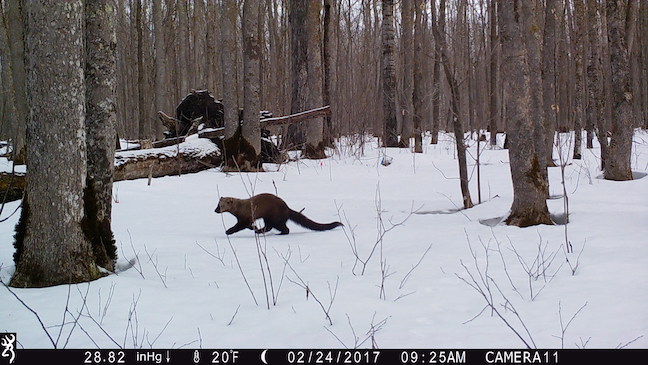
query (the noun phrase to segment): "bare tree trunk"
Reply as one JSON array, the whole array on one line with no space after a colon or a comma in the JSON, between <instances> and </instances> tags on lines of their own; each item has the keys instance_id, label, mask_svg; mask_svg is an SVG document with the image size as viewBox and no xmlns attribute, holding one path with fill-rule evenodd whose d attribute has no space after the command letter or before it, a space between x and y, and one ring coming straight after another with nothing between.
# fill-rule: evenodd
<instances>
[{"instance_id":1,"label":"bare tree trunk","mask_svg":"<svg viewBox=\"0 0 648 365\"><path fill-rule=\"evenodd\" d=\"M291 93L291 114L302 112L307 104L308 76L308 36L306 30L306 22L309 2L299 1L288 1L288 12L290 32L290 46L292 58L291 71L292 86ZM287 126L287 132L283 143L285 148L293 148L302 149L306 143L305 130L303 123L302 123Z\"/></svg>"},{"instance_id":2,"label":"bare tree trunk","mask_svg":"<svg viewBox=\"0 0 648 365\"><path fill-rule=\"evenodd\" d=\"M395 54L395 40L394 19L393 15L394 9L394 0L382 0L382 28L381 32L382 44L383 107L384 119L384 124L383 145L386 147L398 147L398 137L396 113L396 109L398 104L396 98L396 77Z\"/></svg>"},{"instance_id":3,"label":"bare tree trunk","mask_svg":"<svg viewBox=\"0 0 648 365\"><path fill-rule=\"evenodd\" d=\"M413 134L413 79L414 69L413 65L414 61L413 24L413 15L414 5L412 0L401 0L401 20L402 24L401 31L401 47L402 61L401 65L402 75L402 99L400 99L402 120L400 146L402 148L410 148L410 139Z\"/></svg>"},{"instance_id":4,"label":"bare tree trunk","mask_svg":"<svg viewBox=\"0 0 648 365\"><path fill-rule=\"evenodd\" d=\"M610 55L612 75L613 111L611 127L612 132L604 174L606 180L632 180L631 158L633 130L632 115L632 102L633 95L630 80L630 70L628 40L625 35L625 15L623 11L628 5L628 1L618 0L611 0L606 2L608 33L610 44Z\"/></svg>"},{"instance_id":5,"label":"bare tree trunk","mask_svg":"<svg viewBox=\"0 0 648 365\"><path fill-rule=\"evenodd\" d=\"M0 122L0 138L4 138L14 141L14 154L13 158L15 165L20 162L15 160L19 152L17 149L16 140L19 134L18 127L20 123L18 119L16 92L14 85L12 70L13 65L11 61L11 57L2 57L2 67L0 68L2 84L2 89L0 94L2 105L5 109ZM7 27L5 23L5 18L4 14L0 13L0 55L11 55L10 42L7 33Z\"/></svg>"},{"instance_id":6,"label":"bare tree trunk","mask_svg":"<svg viewBox=\"0 0 648 365\"><path fill-rule=\"evenodd\" d=\"M514 225L523 227L540 224L552 224L546 202L546 187L538 154L545 152L536 150L536 130L539 126L531 117L530 68L522 34L522 26L521 22L525 13L520 7L529 5L525 2L512 2L502 1L498 5L503 67L508 72L501 74L504 78L504 86L507 93L507 115L510 120L508 124L509 154L514 193L513 202L510 213L505 222L509 225Z\"/></svg>"},{"instance_id":7,"label":"bare tree trunk","mask_svg":"<svg viewBox=\"0 0 648 365\"><path fill-rule=\"evenodd\" d=\"M192 88L203 89L208 89L206 73L208 68L206 49L207 49L206 42L207 30L206 32L205 21L206 14L204 0L197 0L193 2L192 31L193 40L192 45L194 70L192 82Z\"/></svg>"},{"instance_id":8,"label":"bare tree trunk","mask_svg":"<svg viewBox=\"0 0 648 365\"><path fill-rule=\"evenodd\" d=\"M153 6L152 10L153 16L153 22L155 38L154 46L155 50L155 97L155 109L162 111L169 111L171 108L168 102L169 98L166 92L169 82L167 78L167 73L165 41L165 34L163 26L163 17L162 0L153 0Z\"/></svg>"},{"instance_id":9,"label":"bare tree trunk","mask_svg":"<svg viewBox=\"0 0 648 365\"><path fill-rule=\"evenodd\" d=\"M323 40L324 64L324 79L323 100L325 105L331 105L333 112L325 118L324 135L325 144L329 146L333 145L334 130L332 117L337 114L337 106L332 101L337 85L337 75L336 71L337 53L336 40L338 36L336 30L338 21L334 19L337 7L335 0L324 0Z\"/></svg>"},{"instance_id":10,"label":"bare tree trunk","mask_svg":"<svg viewBox=\"0 0 648 365\"><path fill-rule=\"evenodd\" d=\"M151 121L147 114L145 105L147 101L145 94L145 90L147 90L147 86L145 83L145 75L144 44L144 25L142 21L142 0L136 0L136 21L137 43L137 95L138 105L139 139L153 139L151 125Z\"/></svg>"},{"instance_id":11,"label":"bare tree trunk","mask_svg":"<svg viewBox=\"0 0 648 365\"><path fill-rule=\"evenodd\" d=\"M601 31L599 26L598 7L598 3L589 1L585 3L588 7L587 11L588 33L588 41L590 49L590 55L588 59L587 74L587 85L589 102L588 107L588 123L597 130L597 135L601 148L601 169L605 169L608 143L607 134L608 127L605 122L603 100L604 96L603 85L602 62Z\"/></svg>"},{"instance_id":12,"label":"bare tree trunk","mask_svg":"<svg viewBox=\"0 0 648 365\"><path fill-rule=\"evenodd\" d=\"M547 166L555 166L552 155L553 151L554 134L557 127L557 117L559 110L556 94L559 86L556 82L556 65L558 58L557 48L556 44L557 40L557 19L562 16L562 12L559 6L558 0L547 0L545 7L545 22L543 38L542 57L542 99L544 114L545 144L545 153Z\"/></svg>"},{"instance_id":13,"label":"bare tree trunk","mask_svg":"<svg viewBox=\"0 0 648 365\"><path fill-rule=\"evenodd\" d=\"M539 15L542 10L541 4L535 1L529 1L519 7L523 17L520 24L526 51L529 70L529 80L530 104L529 117L539 121L534 126L533 139L538 160L543 181L542 184L545 188L546 197L549 197L549 187L547 166L555 166L552 156L555 125L551 125L547 123L546 112L543 108L544 93L543 86L543 53L547 47L542 47L541 42L539 20ZM552 68L555 61L553 58L554 54L552 53L545 57L551 57L550 61ZM555 94L555 90L552 89L548 91ZM549 76L553 79L554 73ZM556 107L553 113L556 113Z\"/></svg>"},{"instance_id":14,"label":"bare tree trunk","mask_svg":"<svg viewBox=\"0 0 648 365\"><path fill-rule=\"evenodd\" d=\"M80 0L63 2L42 0L30 1L27 7L27 86L30 110L27 128L27 150L30 174L21 219L16 231L16 270L10 284L16 287L39 287L93 280L101 276L95 262L91 244L83 230L84 206L84 190L86 186L87 167L86 162L85 114L84 55L83 29L84 19L84 2Z\"/></svg>"},{"instance_id":15,"label":"bare tree trunk","mask_svg":"<svg viewBox=\"0 0 648 365\"><path fill-rule=\"evenodd\" d=\"M24 163L24 156L21 155L25 147L25 137L28 112L26 85L24 27L25 21L24 4L24 0L11 0L6 3L6 8L5 12L8 38L9 38L10 60L7 64L10 68L12 76L14 100L16 111L14 120L16 122L12 138L14 146L13 159L18 163Z\"/></svg>"},{"instance_id":16,"label":"bare tree trunk","mask_svg":"<svg viewBox=\"0 0 648 365\"><path fill-rule=\"evenodd\" d=\"M239 110L237 94L236 50L236 31L238 11L236 2L232 1L225 1L221 3L220 21L221 39L222 48L220 52L222 76L224 88L223 97L225 138L228 139L233 137L239 126Z\"/></svg>"},{"instance_id":17,"label":"bare tree trunk","mask_svg":"<svg viewBox=\"0 0 648 365\"><path fill-rule=\"evenodd\" d=\"M216 0L207 0L207 12L206 19L207 23L206 30L206 60L207 64L206 75L206 87L215 95L222 96L224 92L222 85L221 61L218 57L222 51L222 45L220 42L219 26L214 25L218 23L218 6Z\"/></svg>"},{"instance_id":18,"label":"bare tree trunk","mask_svg":"<svg viewBox=\"0 0 648 365\"><path fill-rule=\"evenodd\" d=\"M177 1L176 14L178 21L178 27L176 45L177 43L178 54L177 56L178 84L180 88L180 95L186 95L190 90L191 68L190 61L191 59L189 50L190 44L188 17L189 17L189 12L187 6L187 1Z\"/></svg>"},{"instance_id":19,"label":"bare tree trunk","mask_svg":"<svg viewBox=\"0 0 648 365\"><path fill-rule=\"evenodd\" d=\"M459 88L459 83L456 79L449 60L446 42L444 36L437 27L436 20L433 15L431 24L436 43L439 43L439 50L440 60L443 65L445 76L450 88L451 99L453 129L455 138L455 143L457 151L457 157L459 166L460 180L460 185L462 193L464 210L470 208L474 205L472 201L469 186L469 181L467 169L466 150L464 139L464 130L462 121L460 108L461 104L461 94Z\"/></svg>"},{"instance_id":20,"label":"bare tree trunk","mask_svg":"<svg viewBox=\"0 0 648 365\"><path fill-rule=\"evenodd\" d=\"M642 82L642 95L641 108L643 112L644 128L648 129L648 36L637 37L638 47L640 48L641 58L641 69L639 78ZM639 28L639 34L643 35L648 34L648 4L642 2L641 4L639 20L640 21Z\"/></svg>"},{"instance_id":21,"label":"bare tree trunk","mask_svg":"<svg viewBox=\"0 0 648 365\"><path fill-rule=\"evenodd\" d=\"M307 45L307 82L308 88L306 110L323 106L323 75L321 45L321 35L320 16L322 8L321 1L309 1L306 17L306 21ZM304 148L304 157L311 159L319 159L326 158L323 131L323 117L318 117L308 122L307 126L306 141Z\"/></svg>"},{"instance_id":22,"label":"bare tree trunk","mask_svg":"<svg viewBox=\"0 0 648 365\"><path fill-rule=\"evenodd\" d=\"M441 62L441 47L439 42L435 40L435 58L433 71L434 87L432 103L432 119L431 144L437 144L438 140L439 127L441 120L441 115L440 111L441 107L441 74L440 70ZM439 32L443 38L445 35L445 16L446 12L445 7L445 0L441 0L439 5L438 24ZM435 5L433 0L431 6L432 10L432 17L435 18Z\"/></svg>"},{"instance_id":23,"label":"bare tree trunk","mask_svg":"<svg viewBox=\"0 0 648 365\"><path fill-rule=\"evenodd\" d=\"M497 146L497 135L499 122L498 87L499 66L498 57L499 43L497 31L496 0L490 0L488 10L490 26L490 50L489 55L490 59L489 98L489 102L490 142L491 146Z\"/></svg>"},{"instance_id":24,"label":"bare tree trunk","mask_svg":"<svg viewBox=\"0 0 648 365\"><path fill-rule=\"evenodd\" d=\"M95 0L86 2L86 21L85 25L86 47L85 77L86 87L86 117L85 121L87 154L87 185L85 193L85 218L86 234L92 243L96 264L110 271L114 271L114 265L117 255L117 251L111 227L112 192L116 135L115 130L116 113L115 108L115 90L116 86L115 63L115 41L116 10L112 0ZM93 234L87 234L89 229Z\"/></svg>"},{"instance_id":25,"label":"bare tree trunk","mask_svg":"<svg viewBox=\"0 0 648 365\"><path fill-rule=\"evenodd\" d=\"M260 69L261 49L258 28L258 20L260 4L257 0L245 0L243 11L243 42L244 56L243 63L244 67L243 120L241 131L243 143L247 142L252 149L248 153L248 157L245 162L249 164L244 170L255 171L261 169L259 157L261 152L260 115Z\"/></svg>"},{"instance_id":26,"label":"bare tree trunk","mask_svg":"<svg viewBox=\"0 0 648 365\"><path fill-rule=\"evenodd\" d=\"M414 43L414 52L413 56L414 62L413 89L412 100L413 104L414 150L415 153L422 153L422 131L423 133L422 125L427 125L429 113L428 104L425 99L426 92L425 87L426 80L424 71L425 57L423 46L425 30L425 24L423 20L423 12L419 4L415 4Z\"/></svg>"},{"instance_id":27,"label":"bare tree trunk","mask_svg":"<svg viewBox=\"0 0 648 365\"><path fill-rule=\"evenodd\" d=\"M573 159L581 159L582 134L585 118L585 107L588 103L587 96L587 92L585 78L585 61L587 58L587 38L586 34L587 30L585 22L586 14L585 3L581 0L574 0L575 24L575 39L572 40L575 49L574 53L576 73L575 97L577 98L576 103L575 133Z\"/></svg>"}]
</instances>

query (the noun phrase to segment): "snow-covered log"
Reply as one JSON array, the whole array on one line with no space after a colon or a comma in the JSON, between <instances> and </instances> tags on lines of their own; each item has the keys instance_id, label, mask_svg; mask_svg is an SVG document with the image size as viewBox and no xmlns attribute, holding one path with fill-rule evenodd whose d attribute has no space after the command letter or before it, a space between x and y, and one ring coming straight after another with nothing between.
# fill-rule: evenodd
<instances>
[{"instance_id":1,"label":"snow-covered log","mask_svg":"<svg viewBox=\"0 0 648 365\"><path fill-rule=\"evenodd\" d=\"M220 165L221 159L221 152L215 143L208 139L200 138L195 134L186 138L184 142L172 146L131 151L117 152L115 156L115 164L114 181L128 180L151 177L157 177L189 173L201 171L215 165Z\"/></svg>"}]
</instances>

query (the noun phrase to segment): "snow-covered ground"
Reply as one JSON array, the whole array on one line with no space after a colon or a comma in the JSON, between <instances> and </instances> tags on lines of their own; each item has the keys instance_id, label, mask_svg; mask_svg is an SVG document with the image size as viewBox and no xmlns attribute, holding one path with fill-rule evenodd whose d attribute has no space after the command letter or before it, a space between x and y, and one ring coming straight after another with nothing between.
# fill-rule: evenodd
<instances>
[{"instance_id":1,"label":"snow-covered ground","mask_svg":"<svg viewBox=\"0 0 648 365\"><path fill-rule=\"evenodd\" d=\"M598 148L583 151L583 160L570 160L564 174L569 203L569 224L520 228L496 224L510 209L512 194L507 151L481 146L481 204L462 211L457 166L452 138L443 134L439 145L424 144L424 154L414 154L405 149L380 149L371 139L361 147L356 141L344 140L328 160L299 161L281 165L265 165L266 173L226 174L214 169L195 174L154 179L150 187L145 180L117 182L114 187L113 228L119 249L118 272L91 283L39 289L10 289L39 317L42 322L4 287L0 288L0 332L17 332L20 348L66 347L71 348L292 348L297 347L468 348L512 347L573 348L648 347L648 177L648 133L637 131L632 160L636 181L613 182L600 179ZM246 229L227 238L224 231L235 223L234 216L213 213L220 196L246 197L263 192L276 193L294 209L319 222L342 221L346 227L319 233L289 223L290 235L282 236L273 231L261 237ZM13 272L13 228L18 218L17 214L0 224L0 279L7 284ZM560 168L550 168L550 211L558 221L564 213ZM478 187L474 159L470 157L471 193L476 204ZM1 218L14 211L19 202L8 203ZM385 155L394 159L388 167L380 164ZM470 154L476 156L475 141L470 141Z\"/></svg>"}]
</instances>

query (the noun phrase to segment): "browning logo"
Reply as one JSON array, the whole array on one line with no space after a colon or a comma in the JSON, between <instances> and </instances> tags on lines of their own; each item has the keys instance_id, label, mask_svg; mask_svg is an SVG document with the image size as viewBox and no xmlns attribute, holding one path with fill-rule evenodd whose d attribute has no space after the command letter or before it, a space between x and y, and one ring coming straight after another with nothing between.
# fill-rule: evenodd
<instances>
[{"instance_id":1,"label":"browning logo","mask_svg":"<svg viewBox=\"0 0 648 365\"><path fill-rule=\"evenodd\" d=\"M12 364L15 362L16 354L16 350L15 346L16 342L16 333L0 333L0 350L2 350L0 354L0 359L3 359L0 363L4 363L4 360L8 360L8 364Z\"/></svg>"}]
</instances>

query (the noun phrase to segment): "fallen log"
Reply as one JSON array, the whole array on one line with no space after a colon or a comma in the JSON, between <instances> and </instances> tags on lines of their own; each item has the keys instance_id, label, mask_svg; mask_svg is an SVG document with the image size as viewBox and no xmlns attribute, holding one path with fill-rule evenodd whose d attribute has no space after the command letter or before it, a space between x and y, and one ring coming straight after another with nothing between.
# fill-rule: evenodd
<instances>
[{"instance_id":1,"label":"fallen log","mask_svg":"<svg viewBox=\"0 0 648 365\"><path fill-rule=\"evenodd\" d=\"M142 178L166 176L197 172L207 169L211 166L220 165L221 161L221 154L216 144L207 139L201 139L196 136L189 136L183 143L165 147L134 151L117 152L115 156L115 164L114 181L129 180Z\"/></svg>"}]
</instances>

